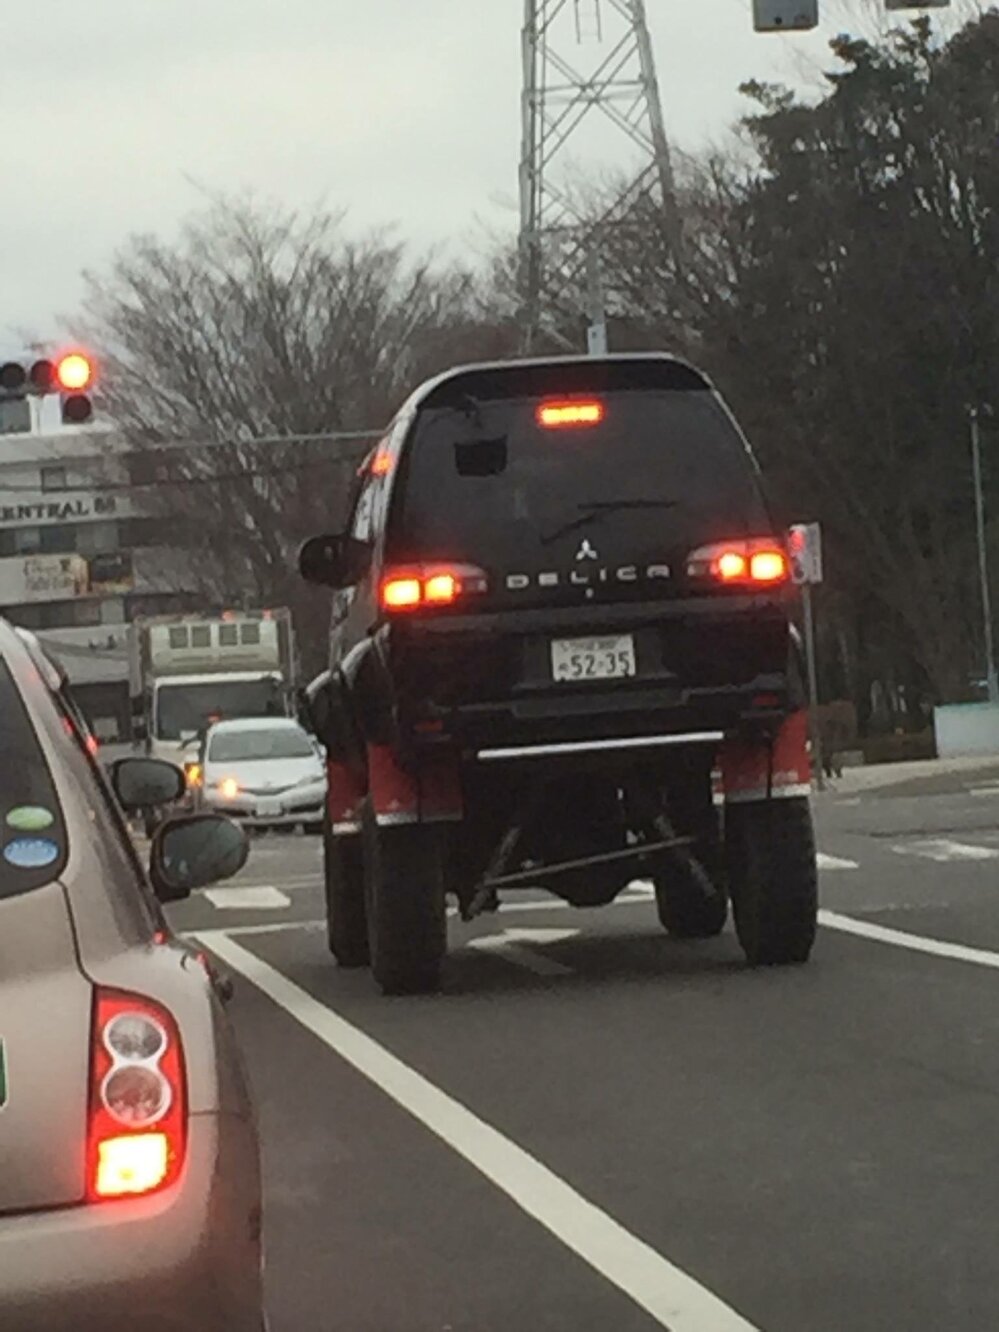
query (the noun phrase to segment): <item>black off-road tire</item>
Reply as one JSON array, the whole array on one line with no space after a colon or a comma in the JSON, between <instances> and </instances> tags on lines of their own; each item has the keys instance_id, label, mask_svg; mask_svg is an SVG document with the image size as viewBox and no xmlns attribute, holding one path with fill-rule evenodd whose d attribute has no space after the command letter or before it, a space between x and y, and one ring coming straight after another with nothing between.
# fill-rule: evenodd
<instances>
[{"instance_id":1,"label":"black off-road tire","mask_svg":"<svg viewBox=\"0 0 999 1332\"><path fill-rule=\"evenodd\" d=\"M431 993L440 988L447 942L446 913L441 830L438 825L413 823L379 827L369 806L365 811L364 832L365 893L371 966L375 980L385 995Z\"/></svg>"},{"instance_id":2,"label":"black off-road tire","mask_svg":"<svg viewBox=\"0 0 999 1332\"><path fill-rule=\"evenodd\" d=\"M340 967L349 969L369 966L369 948L365 896L364 860L363 839L360 833L337 836L324 825L324 880L328 946Z\"/></svg>"},{"instance_id":3,"label":"black off-road tire","mask_svg":"<svg viewBox=\"0 0 999 1332\"><path fill-rule=\"evenodd\" d=\"M736 931L750 965L800 964L808 960L817 933L818 881L813 824L808 798L788 798L731 805L725 813L725 837L728 872Z\"/></svg>"},{"instance_id":4,"label":"black off-road tire","mask_svg":"<svg viewBox=\"0 0 999 1332\"><path fill-rule=\"evenodd\" d=\"M651 876L655 889L657 909L661 924L672 937L680 939L699 939L715 937L724 930L728 916L728 896L725 878L721 823L713 802L710 762L698 759L693 762L686 780L670 793L670 813L678 833L694 839L688 849L664 853L655 859Z\"/></svg>"},{"instance_id":5,"label":"black off-road tire","mask_svg":"<svg viewBox=\"0 0 999 1332\"><path fill-rule=\"evenodd\" d=\"M671 936L678 939L699 939L715 937L724 930L728 915L728 896L720 886L713 884L714 892L709 895L704 890L705 886L698 882L688 865L676 863L654 873L652 877L660 923Z\"/></svg>"}]
</instances>

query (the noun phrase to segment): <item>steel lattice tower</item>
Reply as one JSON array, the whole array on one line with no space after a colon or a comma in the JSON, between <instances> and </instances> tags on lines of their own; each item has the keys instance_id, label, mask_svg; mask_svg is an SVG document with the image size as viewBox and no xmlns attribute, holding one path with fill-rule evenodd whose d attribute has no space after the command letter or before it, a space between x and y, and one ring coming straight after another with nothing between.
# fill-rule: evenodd
<instances>
[{"instance_id":1,"label":"steel lattice tower","mask_svg":"<svg viewBox=\"0 0 999 1332\"><path fill-rule=\"evenodd\" d=\"M561 309L582 310L586 299L587 267L603 229L616 223L642 195L651 196L661 208L677 261L682 239L675 205L673 176L645 10L645 0L526 0L523 39L522 142L520 178L519 290L524 347L529 350L548 313ZM616 163L626 172L626 184L605 201L596 220L573 193L564 168L579 166L588 136L599 132L590 122L603 122L605 146L613 141Z\"/></svg>"}]
</instances>

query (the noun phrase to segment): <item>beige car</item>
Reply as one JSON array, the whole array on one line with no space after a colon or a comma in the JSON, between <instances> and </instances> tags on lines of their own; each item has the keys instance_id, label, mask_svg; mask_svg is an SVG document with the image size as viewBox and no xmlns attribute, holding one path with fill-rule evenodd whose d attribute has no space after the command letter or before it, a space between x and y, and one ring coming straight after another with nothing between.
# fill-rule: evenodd
<instances>
[{"instance_id":1,"label":"beige car","mask_svg":"<svg viewBox=\"0 0 999 1332\"><path fill-rule=\"evenodd\" d=\"M105 777L93 756L94 747L55 670L26 635L0 622L0 1329L12 1332L262 1332L260 1188L256 1129L235 1044L206 962L170 934L155 896L168 901L237 871L246 860L246 835L227 819L211 814L171 821L160 827L152 846L149 877L137 858L121 812L174 800L184 780L173 766L146 759L124 759Z\"/></svg>"}]
</instances>

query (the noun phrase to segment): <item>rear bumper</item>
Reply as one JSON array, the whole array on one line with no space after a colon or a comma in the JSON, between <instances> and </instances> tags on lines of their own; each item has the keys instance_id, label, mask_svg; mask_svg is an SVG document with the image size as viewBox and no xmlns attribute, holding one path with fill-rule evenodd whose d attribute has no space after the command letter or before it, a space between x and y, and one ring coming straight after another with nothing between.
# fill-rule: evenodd
<instances>
[{"instance_id":1,"label":"rear bumper","mask_svg":"<svg viewBox=\"0 0 999 1332\"><path fill-rule=\"evenodd\" d=\"M151 1332L261 1332L263 1321L260 1261L260 1191L255 1130L245 1121L231 1116L197 1115L191 1119L187 1159L181 1179L168 1191L150 1198L0 1217L0 1326L13 1332L133 1332L137 1326Z\"/></svg>"},{"instance_id":2,"label":"rear bumper","mask_svg":"<svg viewBox=\"0 0 999 1332\"><path fill-rule=\"evenodd\" d=\"M800 666L784 600L742 595L724 600L708 599L504 615L444 617L383 627L350 684L368 734L407 746L451 742L469 754L479 749L713 731L732 733L769 716L777 721L804 705ZM559 685L551 677L551 641L555 638L627 632L634 641L638 675L627 679ZM378 722L390 715L399 729L395 736L381 736Z\"/></svg>"}]
</instances>

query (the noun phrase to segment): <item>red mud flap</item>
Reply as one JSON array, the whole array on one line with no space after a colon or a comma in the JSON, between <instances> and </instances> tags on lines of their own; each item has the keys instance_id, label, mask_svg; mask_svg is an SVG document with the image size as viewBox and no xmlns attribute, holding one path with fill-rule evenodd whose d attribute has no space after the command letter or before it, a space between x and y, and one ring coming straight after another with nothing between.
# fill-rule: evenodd
<instances>
[{"instance_id":1,"label":"red mud flap","mask_svg":"<svg viewBox=\"0 0 999 1332\"><path fill-rule=\"evenodd\" d=\"M725 803L745 803L777 798L807 797L811 791L811 764L808 749L808 718L806 710L791 715L784 721L771 746L765 740L734 738L724 741L719 756L721 789Z\"/></svg>"},{"instance_id":2,"label":"red mud flap","mask_svg":"<svg viewBox=\"0 0 999 1332\"><path fill-rule=\"evenodd\" d=\"M444 750L421 756L418 776L400 769L388 746L368 745L368 771L369 793L378 824L384 826L404 823L456 821L464 816L457 756Z\"/></svg>"}]
</instances>

